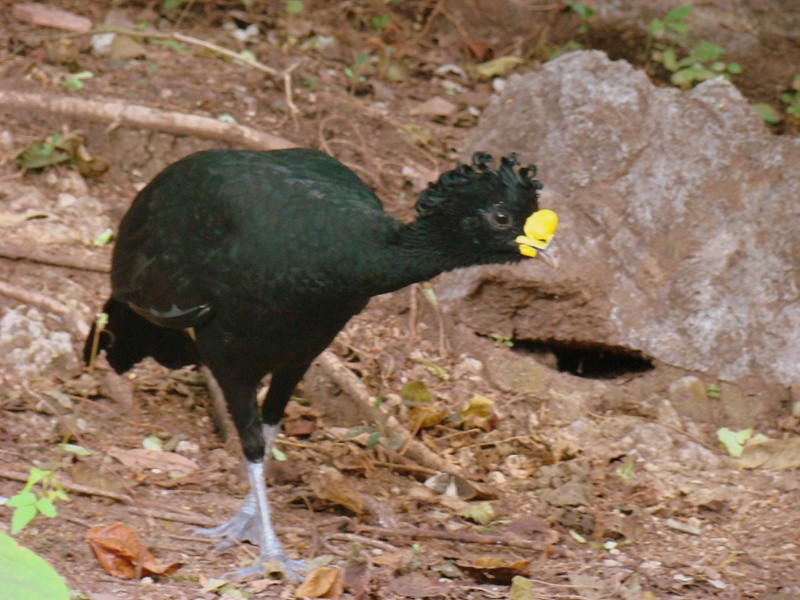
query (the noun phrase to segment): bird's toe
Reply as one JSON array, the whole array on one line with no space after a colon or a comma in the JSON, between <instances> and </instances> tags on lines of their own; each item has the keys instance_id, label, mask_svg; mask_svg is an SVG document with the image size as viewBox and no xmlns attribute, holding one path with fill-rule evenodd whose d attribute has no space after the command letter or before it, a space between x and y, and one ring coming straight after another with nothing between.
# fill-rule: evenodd
<instances>
[{"instance_id":1,"label":"bird's toe","mask_svg":"<svg viewBox=\"0 0 800 600\"><path fill-rule=\"evenodd\" d=\"M302 580L307 569L306 562L289 558L284 555L276 556L269 555L260 557L252 564L224 574L226 578L241 580L256 575L263 576L269 572L281 572L287 580L294 582L298 582Z\"/></svg>"}]
</instances>

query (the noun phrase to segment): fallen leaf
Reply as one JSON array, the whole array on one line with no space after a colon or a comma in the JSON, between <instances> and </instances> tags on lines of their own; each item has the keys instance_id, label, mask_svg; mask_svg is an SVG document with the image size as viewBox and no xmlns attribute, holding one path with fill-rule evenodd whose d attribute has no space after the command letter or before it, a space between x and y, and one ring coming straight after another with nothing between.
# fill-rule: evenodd
<instances>
[{"instance_id":1,"label":"fallen leaf","mask_svg":"<svg viewBox=\"0 0 800 600\"><path fill-rule=\"evenodd\" d=\"M155 450L142 449L124 449L113 446L107 449L107 454L118 460L124 465L130 468L143 470L150 469L158 469L165 472L172 471L179 471L187 474L200 468L196 462L180 454Z\"/></svg>"},{"instance_id":2,"label":"fallen leaf","mask_svg":"<svg viewBox=\"0 0 800 600\"><path fill-rule=\"evenodd\" d=\"M480 502L482 503L470 505L458 514L463 517L474 522L485 525L491 522L495 516L494 510L489 502Z\"/></svg>"},{"instance_id":3,"label":"fallen leaf","mask_svg":"<svg viewBox=\"0 0 800 600\"><path fill-rule=\"evenodd\" d=\"M388 587L392 592L406 598L424 598L445 595L447 590L441 583L432 580L419 573L414 572L400 576L392 580Z\"/></svg>"},{"instance_id":4,"label":"fallen leaf","mask_svg":"<svg viewBox=\"0 0 800 600\"><path fill-rule=\"evenodd\" d=\"M408 548L384 553L376 556L371 559L371 563L381 566L387 566L393 571L397 571L407 566L414 558L414 551Z\"/></svg>"},{"instance_id":5,"label":"fallen leaf","mask_svg":"<svg viewBox=\"0 0 800 600\"><path fill-rule=\"evenodd\" d=\"M526 559L520 560L503 557L488 555L476 557L469 562L458 562L457 565L464 570L481 579L508 585L514 576L520 575L524 576L529 575L530 563L532 559Z\"/></svg>"},{"instance_id":6,"label":"fallen leaf","mask_svg":"<svg viewBox=\"0 0 800 600\"><path fill-rule=\"evenodd\" d=\"M414 427L421 429L427 429L440 424L447 418L448 413L434 406L416 406L409 411L409 422L413 423Z\"/></svg>"},{"instance_id":7,"label":"fallen leaf","mask_svg":"<svg viewBox=\"0 0 800 600\"><path fill-rule=\"evenodd\" d=\"M491 413L494 407L494 403L491 399L476 393L469 401L464 409L461 413L463 417L475 416L485 418Z\"/></svg>"},{"instance_id":8,"label":"fallen leaf","mask_svg":"<svg viewBox=\"0 0 800 600\"><path fill-rule=\"evenodd\" d=\"M738 467L746 469L762 468L766 469L785 470L800 467L800 437L778 440L767 440L749 443L744 448L740 458L736 463Z\"/></svg>"},{"instance_id":9,"label":"fallen leaf","mask_svg":"<svg viewBox=\"0 0 800 600\"><path fill-rule=\"evenodd\" d=\"M402 398L407 402L417 405L420 404L429 404L431 401L431 395L423 382L419 381L411 381L403 386L400 393Z\"/></svg>"},{"instance_id":10,"label":"fallen leaf","mask_svg":"<svg viewBox=\"0 0 800 600\"><path fill-rule=\"evenodd\" d=\"M78 33L84 33L90 31L92 27L92 21L87 18L68 11L50 7L35 3L21 3L13 5L12 12L15 19L41 26L47 27L51 27Z\"/></svg>"},{"instance_id":11,"label":"fallen leaf","mask_svg":"<svg viewBox=\"0 0 800 600\"><path fill-rule=\"evenodd\" d=\"M315 481L313 487L315 495L322 500L341 506L354 513L360 515L364 513L364 506L361 494L350 480L346 479L342 474L332 469L325 469L320 472L320 476Z\"/></svg>"},{"instance_id":12,"label":"fallen leaf","mask_svg":"<svg viewBox=\"0 0 800 600\"><path fill-rule=\"evenodd\" d=\"M517 56L503 56L477 65L476 70L479 76L483 79L490 79L497 76L502 76L525 61Z\"/></svg>"},{"instance_id":13,"label":"fallen leaf","mask_svg":"<svg viewBox=\"0 0 800 600\"><path fill-rule=\"evenodd\" d=\"M477 495L477 490L471 483L464 478L460 476L448 473L440 473L425 480L424 485L440 494L459 498L463 500L469 500L473 498Z\"/></svg>"},{"instance_id":14,"label":"fallen leaf","mask_svg":"<svg viewBox=\"0 0 800 600\"><path fill-rule=\"evenodd\" d=\"M450 116L458 111L458 106L452 102L439 96L435 96L415 106L410 109L410 114L419 116L440 117Z\"/></svg>"},{"instance_id":15,"label":"fallen leaf","mask_svg":"<svg viewBox=\"0 0 800 600\"><path fill-rule=\"evenodd\" d=\"M165 565L161 565L156 562L154 557L141 543L133 532L120 522L106 527L92 527L87 534L87 540L91 548L104 570L110 575L127 579L132 579L138 577L158 575L169 575L181 567L183 563L177 562Z\"/></svg>"},{"instance_id":16,"label":"fallen leaf","mask_svg":"<svg viewBox=\"0 0 800 600\"><path fill-rule=\"evenodd\" d=\"M512 578L510 592L510 600L535 600L533 589L533 583L530 579L517 575Z\"/></svg>"},{"instance_id":17,"label":"fallen leaf","mask_svg":"<svg viewBox=\"0 0 800 600\"><path fill-rule=\"evenodd\" d=\"M331 598L336 599L340 598L343 592L343 586L340 572L337 568L329 567L323 567L312 570L303 583L296 589L296 597L321 598Z\"/></svg>"},{"instance_id":18,"label":"fallen leaf","mask_svg":"<svg viewBox=\"0 0 800 600\"><path fill-rule=\"evenodd\" d=\"M478 62L484 62L493 58L494 50L490 41L482 38L469 38L462 43L462 48L468 57Z\"/></svg>"}]
</instances>

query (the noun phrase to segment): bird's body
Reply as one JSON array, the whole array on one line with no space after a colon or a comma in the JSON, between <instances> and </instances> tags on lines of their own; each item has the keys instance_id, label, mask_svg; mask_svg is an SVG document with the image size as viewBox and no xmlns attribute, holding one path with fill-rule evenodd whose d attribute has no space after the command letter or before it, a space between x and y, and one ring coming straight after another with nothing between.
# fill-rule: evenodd
<instances>
[{"instance_id":1,"label":"bird's body","mask_svg":"<svg viewBox=\"0 0 800 600\"><path fill-rule=\"evenodd\" d=\"M536 193L539 187L527 171L513 172L514 161L505 159L499 172L487 168L487 156L445 174L421 194L417 207L421 217L405 225L386 214L376 196L351 170L322 152L306 149L265 152L219 150L196 153L164 169L140 192L119 227L112 263L112 294L106 306L108 335L99 339L111 365L120 373L148 355L171 367L195 363L205 364L219 383L241 439L250 470L252 491L239 515L212 533L239 538L248 527L262 542L262 559L277 558L287 561L272 530L260 468L291 394L314 358L324 350L352 316L361 311L373 295L388 292L461 266L516 261L522 258L514 236L522 232L524 220L537 208ZM263 376L272 373L270 388L259 415L255 394ZM97 344L94 328L86 344L87 360ZM553 232L538 247L544 250Z\"/></svg>"}]
</instances>

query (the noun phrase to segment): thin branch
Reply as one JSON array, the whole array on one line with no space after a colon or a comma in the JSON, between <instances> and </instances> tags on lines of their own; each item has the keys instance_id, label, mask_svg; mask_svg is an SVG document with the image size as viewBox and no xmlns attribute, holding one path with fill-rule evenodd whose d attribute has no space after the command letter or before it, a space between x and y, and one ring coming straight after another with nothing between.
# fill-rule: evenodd
<instances>
[{"instance_id":1,"label":"thin branch","mask_svg":"<svg viewBox=\"0 0 800 600\"><path fill-rule=\"evenodd\" d=\"M364 414L371 414L375 409L376 398L372 396L364 383L342 363L340 359L330 351L325 351L318 357L317 362L326 374L356 403ZM441 472L460 474L460 469L450 461L433 452L418 440L411 438L408 431L392 416L387 414L382 407L379 408L388 433L400 437L404 443L408 440L408 447L407 456L422 466Z\"/></svg>"},{"instance_id":2,"label":"thin branch","mask_svg":"<svg viewBox=\"0 0 800 600\"><path fill-rule=\"evenodd\" d=\"M34 248L23 248L16 246L4 244L0 244L0 258L12 260L23 260L34 263L65 268L82 271L102 273L109 273L108 258L99 259L92 257L72 257L60 255L56 255Z\"/></svg>"},{"instance_id":3,"label":"thin branch","mask_svg":"<svg viewBox=\"0 0 800 600\"><path fill-rule=\"evenodd\" d=\"M0 109L11 109L19 111L50 113L99 122L105 122L128 127L137 127L170 133L177 135L185 135L221 141L252 149L270 150L296 147L297 145L285 139L242 125L220 121L212 118L171 111L166 111L118 100L94 100L72 97L20 92L0 89Z\"/></svg>"},{"instance_id":4,"label":"thin branch","mask_svg":"<svg viewBox=\"0 0 800 600\"><path fill-rule=\"evenodd\" d=\"M499 536L457 531L436 530L417 528L401 528L391 529L373 526L356 525L357 530L361 532L373 533L381 537L393 539L400 538L423 539L437 539L460 542L509 547L532 550L543 550L543 544L521 539L516 539L509 536Z\"/></svg>"},{"instance_id":5,"label":"thin branch","mask_svg":"<svg viewBox=\"0 0 800 600\"><path fill-rule=\"evenodd\" d=\"M63 488L67 491L80 494L102 497L113 499L126 504L130 504L133 501L130 495L105 490L98 488L68 481L58 480ZM0 477L10 480L23 482L27 482L29 478L29 473L21 473L5 469L0 469Z\"/></svg>"}]
</instances>

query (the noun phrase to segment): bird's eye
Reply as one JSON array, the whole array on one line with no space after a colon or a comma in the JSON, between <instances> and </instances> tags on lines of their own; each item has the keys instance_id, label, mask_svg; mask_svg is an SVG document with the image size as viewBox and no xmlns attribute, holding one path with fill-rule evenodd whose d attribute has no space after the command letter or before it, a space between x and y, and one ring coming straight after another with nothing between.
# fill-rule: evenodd
<instances>
[{"instance_id":1,"label":"bird's eye","mask_svg":"<svg viewBox=\"0 0 800 600\"><path fill-rule=\"evenodd\" d=\"M495 208L491 214L491 220L493 224L500 228L506 228L510 226L512 221L511 215L508 211L502 208Z\"/></svg>"}]
</instances>

